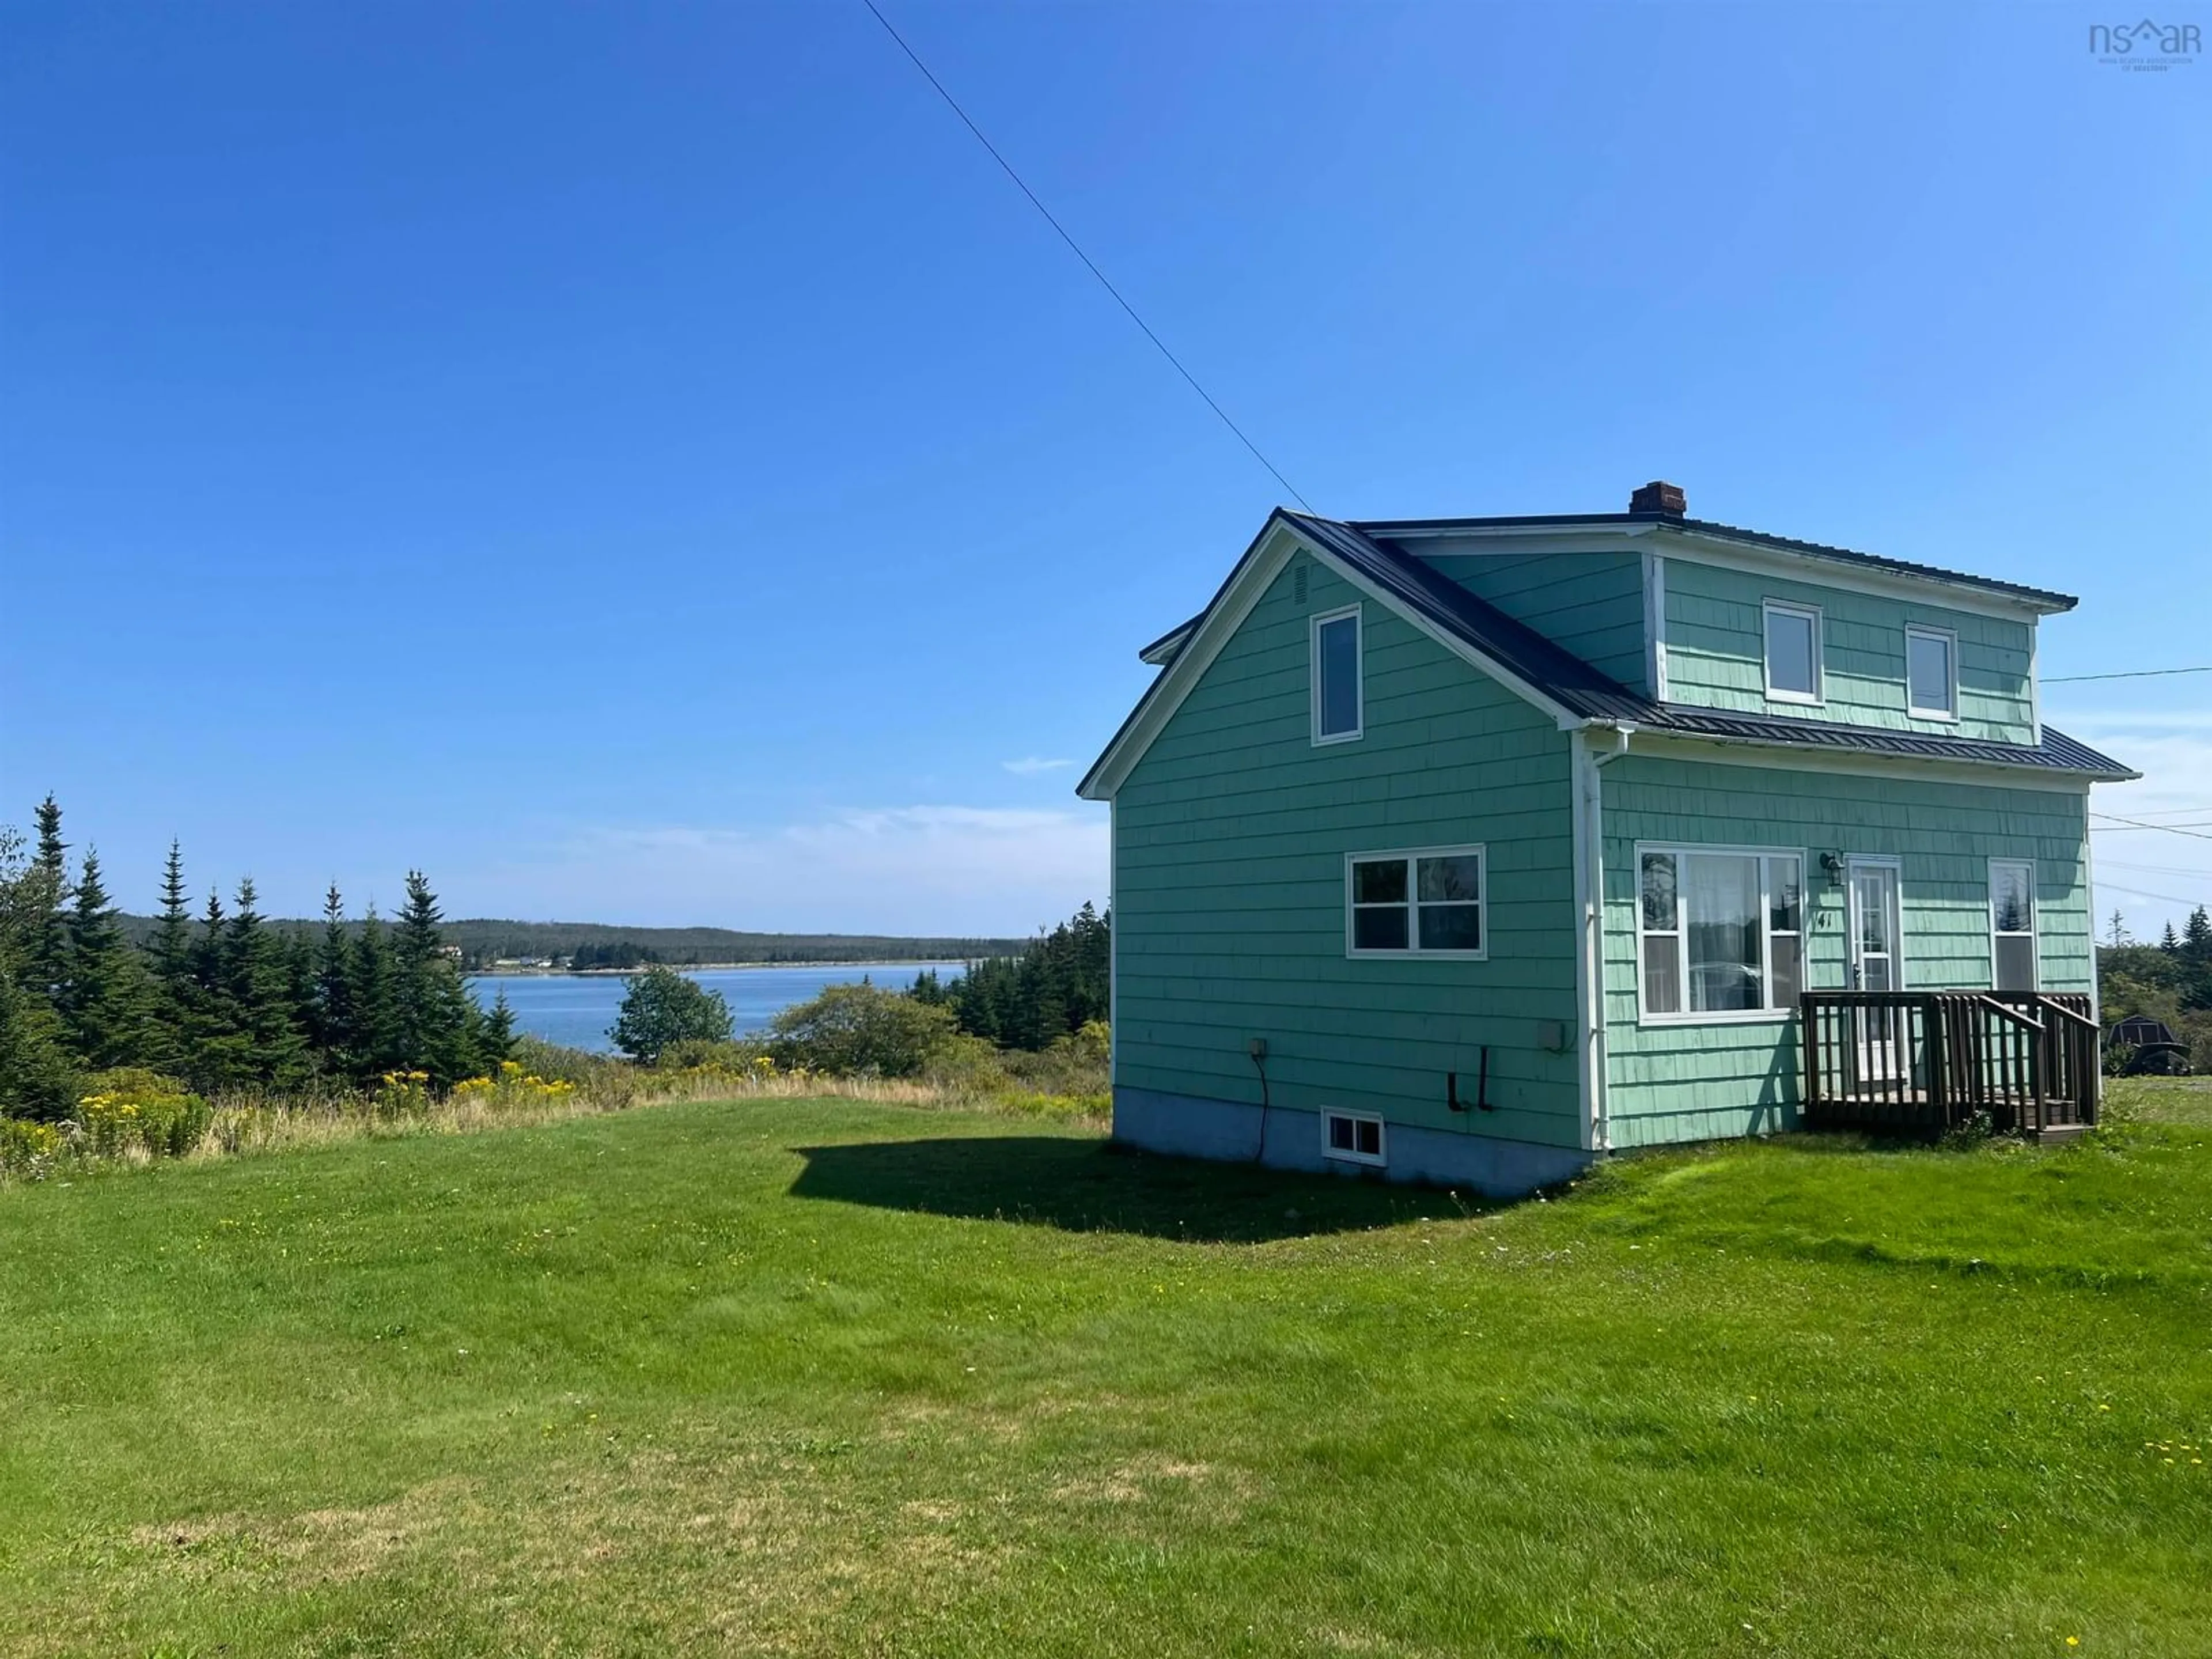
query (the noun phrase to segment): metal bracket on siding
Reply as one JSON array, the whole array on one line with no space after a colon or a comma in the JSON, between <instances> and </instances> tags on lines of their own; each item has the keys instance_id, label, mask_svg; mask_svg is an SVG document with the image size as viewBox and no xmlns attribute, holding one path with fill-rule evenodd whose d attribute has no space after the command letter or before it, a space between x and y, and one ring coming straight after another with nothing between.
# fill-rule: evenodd
<instances>
[{"instance_id":1,"label":"metal bracket on siding","mask_svg":"<svg viewBox=\"0 0 2212 1659\"><path fill-rule=\"evenodd\" d=\"M1471 1103L1474 1109L1489 1111L1496 1109L1487 1100L1486 1090L1489 1045L1482 1045L1479 1051L1479 1068L1475 1100ZM1454 1071L1447 1073L1449 1109L1455 1113L1463 1113L1470 1109L1470 1103L1460 1100L1457 1087L1457 1073Z\"/></svg>"}]
</instances>

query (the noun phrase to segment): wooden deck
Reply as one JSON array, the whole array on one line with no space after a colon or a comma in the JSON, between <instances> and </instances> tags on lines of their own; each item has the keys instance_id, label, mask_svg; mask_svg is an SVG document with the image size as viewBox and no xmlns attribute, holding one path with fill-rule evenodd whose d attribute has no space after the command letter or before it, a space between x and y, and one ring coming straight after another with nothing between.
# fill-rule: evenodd
<instances>
[{"instance_id":1,"label":"wooden deck","mask_svg":"<svg viewBox=\"0 0 2212 1659\"><path fill-rule=\"evenodd\" d=\"M1807 992L1801 1003L1805 1065L1804 1119L1809 1126L1852 1127L1899 1134L1938 1133L1981 1121L1992 1130L2050 1142L2077 1138L2096 1121L2101 1052L2085 994L1941 990L1919 992Z\"/></svg>"}]
</instances>

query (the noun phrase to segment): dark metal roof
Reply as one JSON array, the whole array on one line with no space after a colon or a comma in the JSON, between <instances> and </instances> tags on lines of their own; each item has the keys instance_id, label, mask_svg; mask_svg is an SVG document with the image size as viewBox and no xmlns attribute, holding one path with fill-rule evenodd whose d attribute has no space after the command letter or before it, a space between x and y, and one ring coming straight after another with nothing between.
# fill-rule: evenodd
<instances>
[{"instance_id":1,"label":"dark metal roof","mask_svg":"<svg viewBox=\"0 0 2212 1659\"><path fill-rule=\"evenodd\" d=\"M1423 560L1355 526L1284 509L1281 517L1413 611L1580 718L1713 740L2010 766L2121 779L2137 774L2046 725L2038 745L1784 717L1749 714L1653 700L1628 688L1438 573Z\"/></svg>"},{"instance_id":2,"label":"dark metal roof","mask_svg":"<svg viewBox=\"0 0 2212 1659\"><path fill-rule=\"evenodd\" d=\"M1625 685L1437 572L1430 563L1380 534L1391 526L1348 523L1279 508L1268 522L1285 521L1414 616L1463 644L1577 719L1693 739L2000 766L2114 781L2141 775L2046 724L2036 745L1746 713L1656 701ZM1613 514L1601 517L1417 521L1419 526L1665 522L1749 538L1779 545L1957 580L2071 606L2071 599L1873 557L1654 514ZM1179 647L1210 616L1236 578L1234 571L1206 609L1144 648L1146 659L1171 665ZM1265 526L1237 567L1242 569L1269 533ZM1108 753L1136 721L1142 702L1123 724Z\"/></svg>"},{"instance_id":3,"label":"dark metal roof","mask_svg":"<svg viewBox=\"0 0 2212 1659\"><path fill-rule=\"evenodd\" d=\"M1920 732L1748 714L1669 703L1659 705L1649 728L1689 737L1708 737L1718 740L1885 755L1934 761L1957 761L2079 774L2119 781L2141 775L2045 723L2039 745L1928 734Z\"/></svg>"},{"instance_id":4,"label":"dark metal roof","mask_svg":"<svg viewBox=\"0 0 2212 1659\"><path fill-rule=\"evenodd\" d=\"M1398 547L1376 541L1354 526L1284 509L1280 515L1310 538L1324 546L1413 611L1490 658L1572 712L1588 718L1643 720L1652 708L1650 702Z\"/></svg>"},{"instance_id":5,"label":"dark metal roof","mask_svg":"<svg viewBox=\"0 0 2212 1659\"><path fill-rule=\"evenodd\" d=\"M1647 512L1601 514L1534 515L1352 522L1351 526L1373 538L1387 539L1401 533L1517 528L1541 529L1582 526L1600 528L1657 524L1692 533L1984 590L2063 611L2073 609L2079 602L2075 596L1944 568L1692 518Z\"/></svg>"}]
</instances>

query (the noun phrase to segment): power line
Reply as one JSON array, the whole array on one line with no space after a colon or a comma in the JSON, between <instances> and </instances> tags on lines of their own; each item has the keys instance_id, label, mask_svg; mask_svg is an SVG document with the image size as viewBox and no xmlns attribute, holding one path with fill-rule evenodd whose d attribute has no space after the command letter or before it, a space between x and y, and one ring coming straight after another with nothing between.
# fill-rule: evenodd
<instances>
[{"instance_id":1,"label":"power line","mask_svg":"<svg viewBox=\"0 0 2212 1659\"><path fill-rule=\"evenodd\" d=\"M2123 870L2138 873L2178 876L2192 879L2212 879L2212 871L2201 867L2159 866L2147 866L2114 860L2100 860L2100 870Z\"/></svg>"},{"instance_id":2,"label":"power line","mask_svg":"<svg viewBox=\"0 0 2212 1659\"><path fill-rule=\"evenodd\" d=\"M2212 841L2212 836L2187 826L2152 823L2106 813L2091 813L2092 817L2105 819L2107 823L2142 830L2161 830L2197 839Z\"/></svg>"},{"instance_id":3,"label":"power line","mask_svg":"<svg viewBox=\"0 0 2212 1659\"><path fill-rule=\"evenodd\" d=\"M2100 892L2116 892L2138 898L2186 906L2202 906L2204 901L2180 897L2176 896L2148 892L2114 883L2100 880L2096 884Z\"/></svg>"},{"instance_id":4,"label":"power line","mask_svg":"<svg viewBox=\"0 0 2212 1659\"><path fill-rule=\"evenodd\" d=\"M2194 815L2212 812L2212 804L2202 803L2167 809L2137 809L2137 814L2142 819L2153 820L2166 818L2187 818Z\"/></svg>"},{"instance_id":5,"label":"power line","mask_svg":"<svg viewBox=\"0 0 2212 1659\"><path fill-rule=\"evenodd\" d=\"M2212 665L2189 667L2043 678L2042 684L2048 684L2182 675L2212 672Z\"/></svg>"},{"instance_id":6,"label":"power line","mask_svg":"<svg viewBox=\"0 0 2212 1659\"><path fill-rule=\"evenodd\" d=\"M1247 435L1162 340L1061 224L872 0L861 1L962 122L1077 257L1169 362L1248 450L1303 508L1313 512L1310 504Z\"/></svg>"}]
</instances>

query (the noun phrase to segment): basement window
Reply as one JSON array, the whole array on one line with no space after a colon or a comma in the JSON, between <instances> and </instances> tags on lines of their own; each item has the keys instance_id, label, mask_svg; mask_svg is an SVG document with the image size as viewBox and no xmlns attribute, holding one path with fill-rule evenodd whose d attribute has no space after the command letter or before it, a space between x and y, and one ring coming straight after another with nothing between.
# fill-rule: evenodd
<instances>
[{"instance_id":1,"label":"basement window","mask_svg":"<svg viewBox=\"0 0 2212 1659\"><path fill-rule=\"evenodd\" d=\"M1378 1166L1386 1164L1383 1120L1370 1115L1328 1110L1323 1112L1324 1155L1334 1160Z\"/></svg>"}]
</instances>

